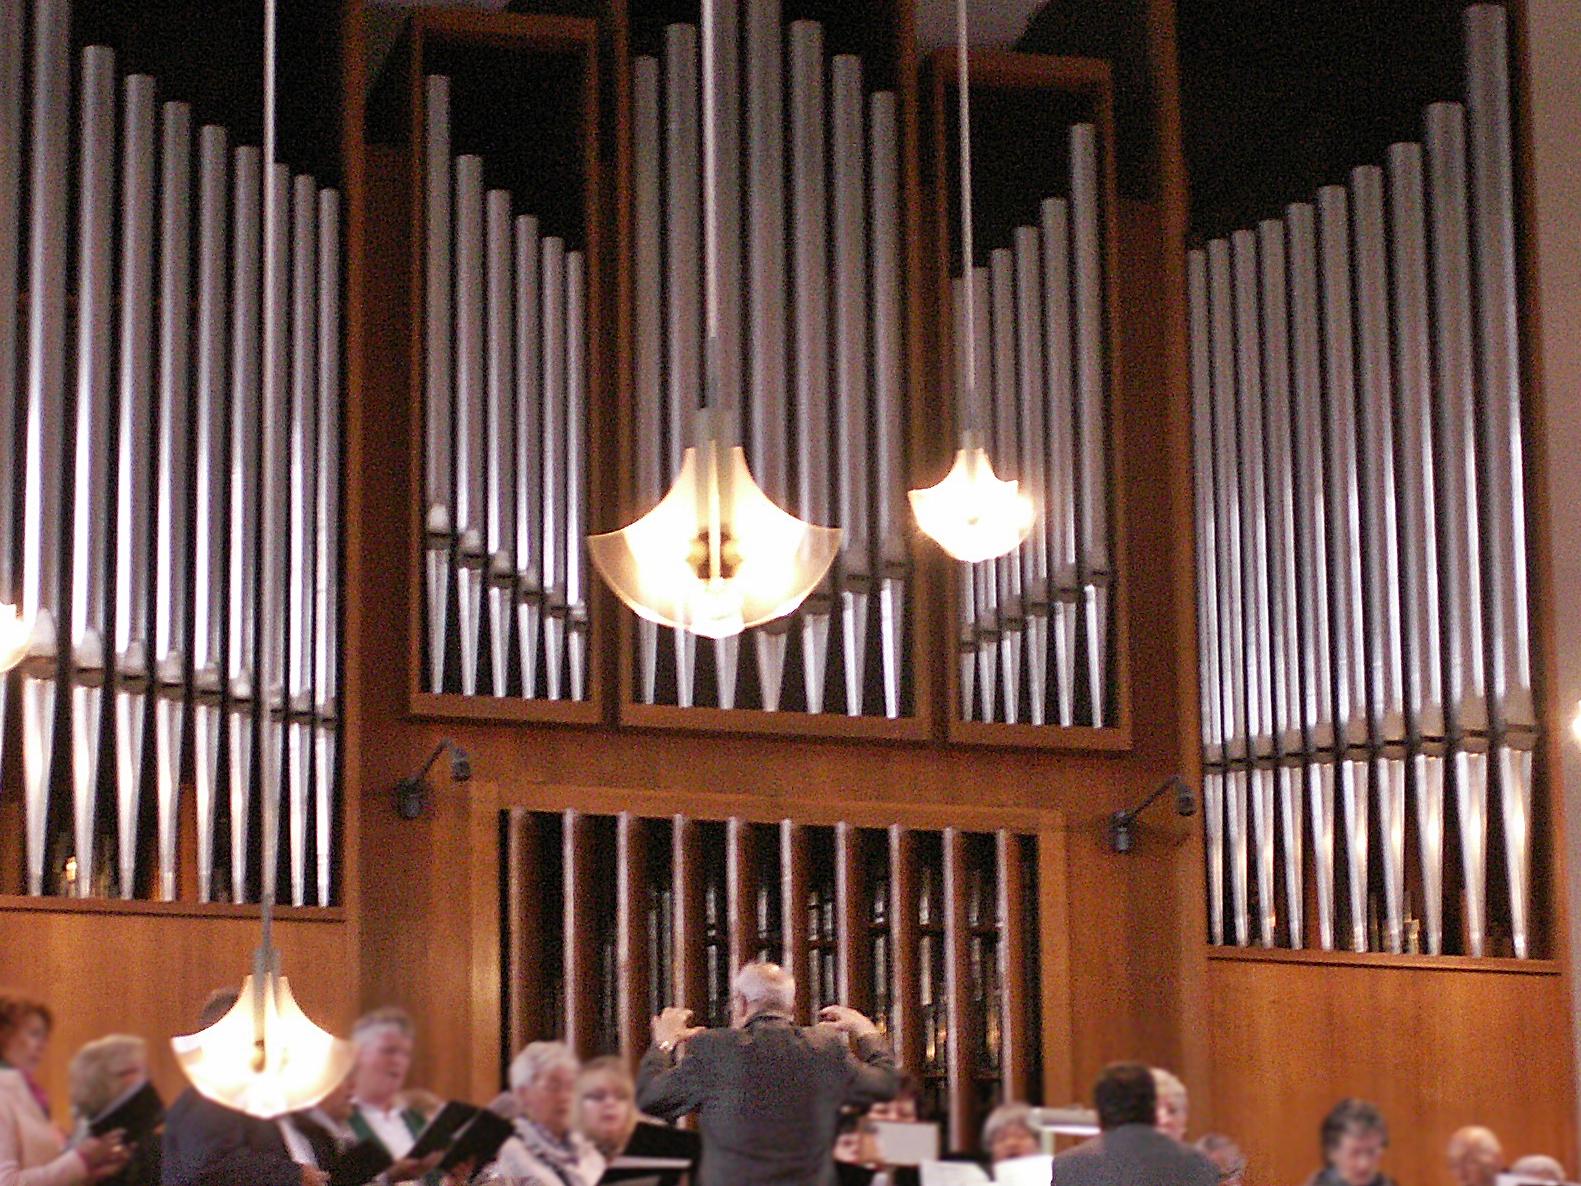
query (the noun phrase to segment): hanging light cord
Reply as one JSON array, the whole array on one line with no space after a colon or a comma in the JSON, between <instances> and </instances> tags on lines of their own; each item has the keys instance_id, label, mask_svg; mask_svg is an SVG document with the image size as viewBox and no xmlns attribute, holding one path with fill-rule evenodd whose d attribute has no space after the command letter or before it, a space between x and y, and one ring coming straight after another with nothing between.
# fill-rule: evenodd
<instances>
[{"instance_id":1,"label":"hanging light cord","mask_svg":"<svg viewBox=\"0 0 1581 1186\"><path fill-rule=\"evenodd\" d=\"M718 288L716 271L717 227L715 112L716 96L714 49L716 34L714 0L703 0L702 7L702 148L704 177L703 201L705 331L704 366L704 416L712 416L718 396ZM718 470L719 437L716 425L710 424L707 434L707 456L700 458L708 491L708 575L714 581L722 576L723 529L721 521Z\"/></svg>"},{"instance_id":2,"label":"hanging light cord","mask_svg":"<svg viewBox=\"0 0 1581 1186\"><path fill-rule=\"evenodd\" d=\"M973 240L972 175L969 106L969 81L966 0L957 0L958 43L957 47L961 230L963 277L965 366L963 376L965 390L961 413L964 432L975 433L978 429L976 386L974 245Z\"/></svg>"}]
</instances>

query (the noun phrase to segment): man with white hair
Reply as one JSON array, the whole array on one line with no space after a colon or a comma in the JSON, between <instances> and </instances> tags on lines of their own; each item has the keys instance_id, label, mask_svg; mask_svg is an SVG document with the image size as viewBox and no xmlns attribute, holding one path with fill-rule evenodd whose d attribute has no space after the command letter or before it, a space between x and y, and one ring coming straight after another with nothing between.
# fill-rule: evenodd
<instances>
[{"instance_id":1,"label":"man with white hair","mask_svg":"<svg viewBox=\"0 0 1581 1186\"><path fill-rule=\"evenodd\" d=\"M796 981L786 970L769 962L743 966L733 982L730 1029L693 1028L691 1010L673 1005L653 1020L653 1043L641 1062L636 1100L641 1111L670 1119L696 1112L704 1148L697 1186L834 1186L836 1175L832 1155L841 1107L864 1106L893 1098L901 1085L895 1061L869 1018L846 1006L822 1008L817 1026L799 1027L793 1021Z\"/></svg>"}]
</instances>

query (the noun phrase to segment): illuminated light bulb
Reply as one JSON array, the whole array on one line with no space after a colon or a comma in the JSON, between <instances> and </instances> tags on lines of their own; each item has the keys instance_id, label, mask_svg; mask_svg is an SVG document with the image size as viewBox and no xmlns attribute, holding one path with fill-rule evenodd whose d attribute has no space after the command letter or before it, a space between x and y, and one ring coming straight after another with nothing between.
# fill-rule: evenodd
<instances>
[{"instance_id":1,"label":"illuminated light bulb","mask_svg":"<svg viewBox=\"0 0 1581 1186\"><path fill-rule=\"evenodd\" d=\"M793 612L822 580L838 550L842 531L806 523L775 505L754 482L740 446L726 444L725 415L715 410L699 413L699 442L684 451L681 468L668 494L647 514L622 530L588 537L589 557L604 579L627 606L644 619L711 638L725 638Z\"/></svg>"},{"instance_id":2,"label":"illuminated light bulb","mask_svg":"<svg viewBox=\"0 0 1581 1186\"><path fill-rule=\"evenodd\" d=\"M986 561L1011 552L1028 536L1036 516L1032 498L1020 492L1018 482L999 480L985 451L972 434L967 434L947 476L933 487L909 490L909 498L918 526L956 560L971 563Z\"/></svg>"},{"instance_id":3,"label":"illuminated light bulb","mask_svg":"<svg viewBox=\"0 0 1581 1186\"><path fill-rule=\"evenodd\" d=\"M237 1111L266 1120L313 1106L327 1096L349 1073L355 1057L352 1045L318 1028L296 1004L287 980L274 969L259 970L255 965L255 973L244 980L238 1001L223 1018L196 1034L173 1037L170 1044L185 1074L202 1095Z\"/></svg>"}]
</instances>

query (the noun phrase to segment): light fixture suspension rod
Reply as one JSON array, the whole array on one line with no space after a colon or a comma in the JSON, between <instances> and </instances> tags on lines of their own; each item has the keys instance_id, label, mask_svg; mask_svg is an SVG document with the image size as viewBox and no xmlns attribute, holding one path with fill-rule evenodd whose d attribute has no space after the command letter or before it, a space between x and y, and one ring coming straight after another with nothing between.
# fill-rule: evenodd
<instances>
[{"instance_id":1,"label":"light fixture suspension rod","mask_svg":"<svg viewBox=\"0 0 1581 1186\"><path fill-rule=\"evenodd\" d=\"M976 317L974 286L971 281L974 257L969 95L969 78L966 0L957 0L957 21L958 105L960 173L960 205L962 260L962 274L968 279L964 286L964 341L966 356L963 372L967 397L962 401L963 433L976 433L979 429L977 402L975 325Z\"/></svg>"},{"instance_id":2,"label":"light fixture suspension rod","mask_svg":"<svg viewBox=\"0 0 1581 1186\"><path fill-rule=\"evenodd\" d=\"M276 154L276 119L275 100L277 0L265 0L265 29L263 132L263 339L266 356L262 372L264 391L260 450L261 464L259 500L262 539L268 540L274 528L274 487L277 477L270 462L275 452L275 406L270 388L278 381L269 351L276 343L278 311L273 298L279 264L275 228L279 214L273 177ZM277 768L266 752L260 764L265 779L262 788L263 864L260 880L262 937L259 955L260 967L265 969L272 949L272 911L274 906L278 823L278 788L271 785L270 772ZM254 700L265 705L275 680L273 647L261 646ZM276 611L274 603L277 591L267 567L261 578L262 622L269 623ZM255 996L256 1033L262 1034L264 1006L261 983Z\"/></svg>"}]
</instances>

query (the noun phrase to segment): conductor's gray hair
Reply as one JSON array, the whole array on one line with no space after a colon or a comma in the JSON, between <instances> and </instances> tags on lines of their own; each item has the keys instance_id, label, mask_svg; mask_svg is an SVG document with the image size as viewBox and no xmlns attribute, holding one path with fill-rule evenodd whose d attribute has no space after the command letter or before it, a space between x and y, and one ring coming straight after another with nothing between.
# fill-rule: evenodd
<instances>
[{"instance_id":1,"label":"conductor's gray hair","mask_svg":"<svg viewBox=\"0 0 1581 1186\"><path fill-rule=\"evenodd\" d=\"M580 1064L572 1049L565 1043L556 1041L535 1041L527 1045L513 1060L509 1069L509 1082L513 1091L534 1083L547 1073L561 1067L567 1068L574 1074L579 1070Z\"/></svg>"},{"instance_id":2,"label":"conductor's gray hair","mask_svg":"<svg viewBox=\"0 0 1581 1186\"><path fill-rule=\"evenodd\" d=\"M795 1006L796 982L793 976L781 966L770 962L755 962L743 966L735 976L732 987L734 992L745 1004L749 1013L768 1011L790 1013Z\"/></svg>"}]
</instances>

